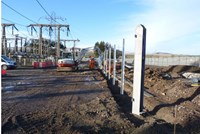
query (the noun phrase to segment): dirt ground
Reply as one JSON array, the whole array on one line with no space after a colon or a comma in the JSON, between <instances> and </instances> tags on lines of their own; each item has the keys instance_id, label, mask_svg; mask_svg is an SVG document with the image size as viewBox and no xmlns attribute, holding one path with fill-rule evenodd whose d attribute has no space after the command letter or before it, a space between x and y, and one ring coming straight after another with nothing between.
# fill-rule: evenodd
<instances>
[{"instance_id":1,"label":"dirt ground","mask_svg":"<svg viewBox=\"0 0 200 134\"><path fill-rule=\"evenodd\" d=\"M161 68L153 67L146 67L145 74L145 87L148 92L155 96L144 96L144 114L138 116L131 114L131 95L132 89L129 85L125 85L125 95L119 95L119 85L113 86L105 78L99 70L87 70L75 72L57 72L56 69L43 69L21 68L7 71L7 76L2 77L2 112L1 116L2 124L2 133L16 134L35 133L56 133L60 134L99 133L114 133L127 134L131 133L158 134L163 134L174 133L174 129L178 133L200 133L200 88L190 86L190 81L181 77L181 72L187 71L200 72L199 68L176 66L174 67ZM133 78L133 70L126 70L126 79L131 81ZM166 73L172 77L168 78L164 77ZM175 118L175 109L177 110Z\"/></svg>"},{"instance_id":2,"label":"dirt ground","mask_svg":"<svg viewBox=\"0 0 200 134\"><path fill-rule=\"evenodd\" d=\"M163 120L171 124L176 124L186 133L200 133L200 86L192 86L192 80L183 78L182 74L186 72L200 73L200 68L198 67L186 66L177 66L161 67L149 66L145 67L145 80L144 84L146 92L150 93L154 97L146 95L144 99L144 108L146 113L142 116L146 117L151 116L157 119ZM126 69L126 79L132 82L133 78L133 70ZM132 91L132 87L128 86L125 89L128 96L131 96Z\"/></svg>"}]
</instances>

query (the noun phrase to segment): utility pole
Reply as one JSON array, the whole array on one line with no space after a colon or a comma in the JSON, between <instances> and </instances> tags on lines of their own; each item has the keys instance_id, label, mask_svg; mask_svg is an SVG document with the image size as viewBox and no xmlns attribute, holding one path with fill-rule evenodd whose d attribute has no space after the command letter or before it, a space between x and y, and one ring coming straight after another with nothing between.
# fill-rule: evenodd
<instances>
[{"instance_id":1,"label":"utility pole","mask_svg":"<svg viewBox=\"0 0 200 134\"><path fill-rule=\"evenodd\" d=\"M18 52L18 34L16 34L15 37L15 53Z\"/></svg>"},{"instance_id":2,"label":"utility pole","mask_svg":"<svg viewBox=\"0 0 200 134\"><path fill-rule=\"evenodd\" d=\"M37 49L35 43L37 43L38 39L31 38L30 41L31 39L32 44L31 48L31 52L35 54L37 53L36 50Z\"/></svg>"},{"instance_id":3,"label":"utility pole","mask_svg":"<svg viewBox=\"0 0 200 134\"><path fill-rule=\"evenodd\" d=\"M39 36L39 55L42 56L42 27L44 26L40 25L39 27L40 31Z\"/></svg>"},{"instance_id":4,"label":"utility pole","mask_svg":"<svg viewBox=\"0 0 200 134\"><path fill-rule=\"evenodd\" d=\"M20 52L23 52L23 38L25 41L25 43L27 38L25 37L18 36L18 40L19 38L21 42L21 45Z\"/></svg>"},{"instance_id":5,"label":"utility pole","mask_svg":"<svg viewBox=\"0 0 200 134\"><path fill-rule=\"evenodd\" d=\"M57 47L56 52L57 58L60 58L60 30L61 26L59 24L58 29L58 34Z\"/></svg>"},{"instance_id":6,"label":"utility pole","mask_svg":"<svg viewBox=\"0 0 200 134\"><path fill-rule=\"evenodd\" d=\"M10 40L16 40L16 38L6 38L6 40L5 38L6 42ZM9 42L9 50L8 48L9 52L8 50L9 54L11 51L11 47ZM3 40L3 39L2 38L2 40Z\"/></svg>"},{"instance_id":7,"label":"utility pole","mask_svg":"<svg viewBox=\"0 0 200 134\"><path fill-rule=\"evenodd\" d=\"M6 32L5 28L11 26L12 26L12 35L14 33L13 30L14 32L13 27L17 30L18 30L15 26L15 24L11 24L3 23L1 24L2 28L2 54L7 55L7 45L6 36Z\"/></svg>"},{"instance_id":8,"label":"utility pole","mask_svg":"<svg viewBox=\"0 0 200 134\"><path fill-rule=\"evenodd\" d=\"M46 53L48 57L49 55L49 50L51 39L50 40L49 38L48 43L46 50L47 50Z\"/></svg>"},{"instance_id":9,"label":"utility pole","mask_svg":"<svg viewBox=\"0 0 200 134\"><path fill-rule=\"evenodd\" d=\"M15 38L11 38L7 38L7 40L13 40L14 39L15 41L15 52L19 53L18 52L18 40L22 41L21 42L21 45L20 52L23 52L23 48L22 50L23 46L22 48L23 44L23 39L27 40L25 39L28 39L26 37L22 37L17 34L16 33Z\"/></svg>"},{"instance_id":10,"label":"utility pole","mask_svg":"<svg viewBox=\"0 0 200 134\"><path fill-rule=\"evenodd\" d=\"M68 28L66 29L69 30L69 25L59 24L31 24L27 27L31 27L31 29L34 27L39 27L40 29L39 45L39 55L42 56L43 55L42 52L42 27L49 27L49 29L53 29L51 28L54 27L58 29L58 38L56 54L57 58L60 58L60 28L64 27Z\"/></svg>"},{"instance_id":11,"label":"utility pole","mask_svg":"<svg viewBox=\"0 0 200 134\"><path fill-rule=\"evenodd\" d=\"M64 21L65 19L61 17L57 17L55 13L56 12L52 12L51 16L47 17L45 17L49 22L50 20L50 24L55 24L56 24L57 20L58 19ZM57 32L56 31L57 31L55 27L55 40L56 40ZM51 33L50 35L50 40L51 38ZM54 23L54 22L55 22L56 23ZM52 29L51 28L51 30L52 30Z\"/></svg>"},{"instance_id":12,"label":"utility pole","mask_svg":"<svg viewBox=\"0 0 200 134\"><path fill-rule=\"evenodd\" d=\"M27 38L25 38L25 39L24 52L26 53L27 42Z\"/></svg>"}]
</instances>

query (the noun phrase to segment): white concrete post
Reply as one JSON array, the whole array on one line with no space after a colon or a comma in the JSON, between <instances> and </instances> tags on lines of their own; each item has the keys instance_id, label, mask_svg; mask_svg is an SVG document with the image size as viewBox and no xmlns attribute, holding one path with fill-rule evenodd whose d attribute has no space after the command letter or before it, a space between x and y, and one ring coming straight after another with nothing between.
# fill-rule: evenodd
<instances>
[{"instance_id":1,"label":"white concrete post","mask_svg":"<svg viewBox=\"0 0 200 134\"><path fill-rule=\"evenodd\" d=\"M26 66L26 58L24 58L24 66Z\"/></svg>"},{"instance_id":2,"label":"white concrete post","mask_svg":"<svg viewBox=\"0 0 200 134\"><path fill-rule=\"evenodd\" d=\"M135 44L135 48L134 65L134 81L133 85L132 108L132 113L135 114L140 115L143 110L143 106L144 88L144 76L145 64L145 60L146 42L146 29L143 25L139 25L136 27Z\"/></svg>"},{"instance_id":3,"label":"white concrete post","mask_svg":"<svg viewBox=\"0 0 200 134\"><path fill-rule=\"evenodd\" d=\"M105 75L107 78L107 72L108 64L107 66L108 54L108 50L106 48L106 58L105 63L106 61L105 71Z\"/></svg>"},{"instance_id":4,"label":"white concrete post","mask_svg":"<svg viewBox=\"0 0 200 134\"><path fill-rule=\"evenodd\" d=\"M121 75L121 87L120 94L123 95L124 93L124 79L125 71L124 73L125 67L125 47L124 49L125 45L125 39L123 39L123 43L122 56L122 64L121 62L122 67L120 68L122 68Z\"/></svg>"},{"instance_id":5,"label":"white concrete post","mask_svg":"<svg viewBox=\"0 0 200 134\"><path fill-rule=\"evenodd\" d=\"M116 45L114 45L114 54L113 52L114 56L112 57L114 57L113 66L113 85L115 85L116 73Z\"/></svg>"},{"instance_id":6,"label":"white concrete post","mask_svg":"<svg viewBox=\"0 0 200 134\"><path fill-rule=\"evenodd\" d=\"M106 66L105 63L106 54L106 50L104 50L104 54L103 65L103 69L104 75L106 73L105 66Z\"/></svg>"},{"instance_id":7,"label":"white concrete post","mask_svg":"<svg viewBox=\"0 0 200 134\"><path fill-rule=\"evenodd\" d=\"M111 45L109 45L109 67L108 72L109 70L108 75L109 73L108 78L110 80L111 75L110 71L111 73Z\"/></svg>"}]
</instances>

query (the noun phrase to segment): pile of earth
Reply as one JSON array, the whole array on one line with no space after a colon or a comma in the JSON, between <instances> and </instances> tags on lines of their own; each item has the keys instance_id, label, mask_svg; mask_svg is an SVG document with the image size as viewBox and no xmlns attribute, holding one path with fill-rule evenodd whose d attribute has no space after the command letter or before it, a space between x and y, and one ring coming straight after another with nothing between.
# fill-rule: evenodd
<instances>
[{"instance_id":1,"label":"pile of earth","mask_svg":"<svg viewBox=\"0 0 200 134\"><path fill-rule=\"evenodd\" d=\"M178 124L188 129L192 129L197 130L200 126L200 86L192 86L192 81L181 76L183 73L187 72L200 73L200 67L176 65L178 66L159 67L151 66L146 66L145 71L144 87L147 92L151 93L154 97L145 97L144 102L144 107L148 114L157 118L165 120L167 122L174 124ZM132 82L133 80L134 69L125 69L125 79ZM125 89L128 95L131 96L133 88L129 84ZM117 72L120 73L120 70Z\"/></svg>"}]
</instances>

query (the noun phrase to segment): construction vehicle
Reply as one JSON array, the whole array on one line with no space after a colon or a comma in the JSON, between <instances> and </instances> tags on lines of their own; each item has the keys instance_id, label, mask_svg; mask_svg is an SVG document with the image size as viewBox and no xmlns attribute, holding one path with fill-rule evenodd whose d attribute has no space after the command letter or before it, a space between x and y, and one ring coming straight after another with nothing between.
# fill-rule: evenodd
<instances>
[{"instance_id":1,"label":"construction vehicle","mask_svg":"<svg viewBox=\"0 0 200 134\"><path fill-rule=\"evenodd\" d=\"M72 52L70 52L63 54L63 58L58 60L57 69L57 71L72 71L77 70L79 69L79 65L85 55L90 48L85 48L81 50L79 54L80 55L76 55L74 51Z\"/></svg>"},{"instance_id":2,"label":"construction vehicle","mask_svg":"<svg viewBox=\"0 0 200 134\"><path fill-rule=\"evenodd\" d=\"M83 58L88 51L92 49L92 47L90 47L82 49L78 56L76 58L75 52L74 54L74 50L73 52L69 52L65 54L64 54L63 58L58 60L57 69L57 71L71 71L78 70L81 62ZM98 51L97 52L99 53L99 58L97 59L98 65L101 65L103 59L103 55L101 53L100 49L97 47L93 48ZM94 59L93 57L92 62L89 62L89 67L92 69L94 69Z\"/></svg>"},{"instance_id":3,"label":"construction vehicle","mask_svg":"<svg viewBox=\"0 0 200 134\"><path fill-rule=\"evenodd\" d=\"M96 46L95 45L94 50L96 50L99 56L97 59L98 66L101 68L104 56L100 49L98 49L100 48Z\"/></svg>"}]
</instances>

